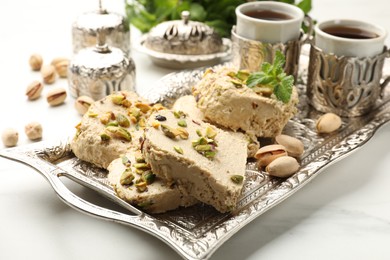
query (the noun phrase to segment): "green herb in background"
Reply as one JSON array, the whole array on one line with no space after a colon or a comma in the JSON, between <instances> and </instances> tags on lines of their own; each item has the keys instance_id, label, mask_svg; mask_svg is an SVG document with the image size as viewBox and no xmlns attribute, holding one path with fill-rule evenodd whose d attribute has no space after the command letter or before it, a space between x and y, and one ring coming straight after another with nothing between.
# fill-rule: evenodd
<instances>
[{"instance_id":1,"label":"green herb in background","mask_svg":"<svg viewBox=\"0 0 390 260\"><path fill-rule=\"evenodd\" d=\"M260 72L255 72L249 75L247 79L246 84L248 87L253 89L256 88L269 89L275 95L277 99L285 103L288 103L291 97L294 80L293 75L287 75L284 71L283 66L285 62L285 58L281 51L277 51L274 59L273 64L266 62L262 64Z\"/></svg>"},{"instance_id":2,"label":"green herb in background","mask_svg":"<svg viewBox=\"0 0 390 260\"><path fill-rule=\"evenodd\" d=\"M127 0L126 2L126 13L130 23L144 33L148 32L151 28L164 21L171 20L179 20L181 12L185 10L189 10L191 14L191 20L203 22L212 27L223 37L229 37L232 26L236 24L235 7L248 1L242 0ZM311 0L301 0L296 4L294 0L280 0L278 1L296 5L304 11L305 14L309 13L311 9Z\"/></svg>"}]
</instances>

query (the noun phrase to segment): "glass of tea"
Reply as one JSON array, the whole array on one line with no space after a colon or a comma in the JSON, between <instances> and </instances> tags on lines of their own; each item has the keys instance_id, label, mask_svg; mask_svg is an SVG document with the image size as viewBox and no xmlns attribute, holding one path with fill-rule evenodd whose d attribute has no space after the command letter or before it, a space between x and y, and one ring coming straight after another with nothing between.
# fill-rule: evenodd
<instances>
[{"instance_id":1,"label":"glass of tea","mask_svg":"<svg viewBox=\"0 0 390 260\"><path fill-rule=\"evenodd\" d=\"M361 116L367 114L380 104L381 100L381 94L390 77L385 80L382 76L384 61L390 54L384 43L387 33L382 27L357 20L332 20L318 23L315 28L315 37L314 41L311 45L307 86L306 91L309 103L317 110L324 112L332 112L342 116L348 117Z\"/></svg>"},{"instance_id":2,"label":"glass of tea","mask_svg":"<svg viewBox=\"0 0 390 260\"><path fill-rule=\"evenodd\" d=\"M318 23L315 27L315 46L327 53L332 53L339 56L370 57L377 55L383 51L384 43L387 33L382 27L368 23L363 21L355 20L339 19L341 20L331 20Z\"/></svg>"},{"instance_id":3,"label":"glass of tea","mask_svg":"<svg viewBox=\"0 0 390 260\"><path fill-rule=\"evenodd\" d=\"M236 30L236 34L247 39L268 43L285 43L289 41L298 39L300 36L300 30L304 17L303 11L299 8L293 5L280 2L266 1L255 1L246 3L239 6L235 10L237 18Z\"/></svg>"},{"instance_id":4,"label":"glass of tea","mask_svg":"<svg viewBox=\"0 0 390 260\"><path fill-rule=\"evenodd\" d=\"M281 2L267 1L254 1L239 5L236 9L237 22L232 31L232 62L234 66L251 71L258 71L263 62L267 62L272 63L277 51L281 51L286 57L286 61L284 69L287 74L292 75L297 78L300 53L301 45L308 41L312 33L312 23L310 17L305 15L301 9L293 5ZM309 28L308 32L304 34L301 28L303 22Z\"/></svg>"}]
</instances>

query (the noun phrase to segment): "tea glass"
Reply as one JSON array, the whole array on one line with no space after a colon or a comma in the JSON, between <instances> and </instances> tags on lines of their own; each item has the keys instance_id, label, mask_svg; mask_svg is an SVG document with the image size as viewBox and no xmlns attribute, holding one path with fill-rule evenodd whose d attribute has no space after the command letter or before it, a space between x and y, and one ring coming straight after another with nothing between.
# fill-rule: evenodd
<instances>
[{"instance_id":1,"label":"tea glass","mask_svg":"<svg viewBox=\"0 0 390 260\"><path fill-rule=\"evenodd\" d=\"M305 16L301 9L293 5L279 2L265 1L249 2L241 5L236 8L237 22L236 26L232 28L232 40L233 44L232 51L232 60L233 64L240 69L245 69L251 71L258 71L263 62L267 62L272 63L275 56L276 51L282 51L286 57L285 70L287 74L291 74L296 78L297 75L301 45L309 40L312 30L312 22L309 16ZM248 15L249 11L266 10L287 15L290 18L279 20L270 20L255 18ZM301 29L302 23L308 24L308 33L303 33Z\"/></svg>"},{"instance_id":2,"label":"tea glass","mask_svg":"<svg viewBox=\"0 0 390 260\"><path fill-rule=\"evenodd\" d=\"M308 102L317 110L324 112L332 112L341 116L349 117L360 116L370 112L375 106L381 94L383 88L387 83L390 78L381 83L382 77L382 72L385 58L389 56L389 52L384 44L387 33L383 28L372 24L357 20L331 20L318 23L315 27L315 39L311 46L308 74L307 91ZM337 26L358 29L373 33L376 37L365 39L359 39L359 35L344 37L331 34L326 32L328 28Z\"/></svg>"}]
</instances>

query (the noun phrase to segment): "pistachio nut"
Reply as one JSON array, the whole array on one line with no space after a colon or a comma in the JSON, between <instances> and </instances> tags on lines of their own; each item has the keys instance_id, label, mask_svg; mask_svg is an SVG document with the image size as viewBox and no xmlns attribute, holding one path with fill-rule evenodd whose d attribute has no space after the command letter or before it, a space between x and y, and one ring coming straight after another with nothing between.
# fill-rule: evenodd
<instances>
[{"instance_id":1,"label":"pistachio nut","mask_svg":"<svg viewBox=\"0 0 390 260\"><path fill-rule=\"evenodd\" d=\"M121 105L122 103L126 98L124 95L120 94L113 94L110 96L113 103L117 105Z\"/></svg>"},{"instance_id":2,"label":"pistachio nut","mask_svg":"<svg viewBox=\"0 0 390 260\"><path fill-rule=\"evenodd\" d=\"M94 103L94 101L91 97L85 96L81 96L77 98L75 102L75 108L79 114L84 115L88 110L92 103Z\"/></svg>"},{"instance_id":3,"label":"pistachio nut","mask_svg":"<svg viewBox=\"0 0 390 260\"><path fill-rule=\"evenodd\" d=\"M182 128L183 127L179 127L175 129L179 132L178 133L179 137L184 140L187 140L189 136L189 134L186 129Z\"/></svg>"},{"instance_id":4,"label":"pistachio nut","mask_svg":"<svg viewBox=\"0 0 390 260\"><path fill-rule=\"evenodd\" d=\"M142 111L143 113L147 113L151 108L151 106L145 103L136 103L135 106L136 107Z\"/></svg>"},{"instance_id":5,"label":"pistachio nut","mask_svg":"<svg viewBox=\"0 0 390 260\"><path fill-rule=\"evenodd\" d=\"M129 158L126 156L124 154L121 158L122 164L127 167L130 167L131 166L131 162Z\"/></svg>"},{"instance_id":6,"label":"pistachio nut","mask_svg":"<svg viewBox=\"0 0 390 260\"><path fill-rule=\"evenodd\" d=\"M7 147L12 147L17 145L19 135L16 129L10 128L6 128L2 133L2 140L3 144Z\"/></svg>"},{"instance_id":7,"label":"pistachio nut","mask_svg":"<svg viewBox=\"0 0 390 260\"><path fill-rule=\"evenodd\" d=\"M294 157L288 156L283 156L278 158L277 158L269 164L266 168L267 173L273 176L280 177L288 177L297 172L300 166L296 159Z\"/></svg>"},{"instance_id":8,"label":"pistachio nut","mask_svg":"<svg viewBox=\"0 0 390 260\"><path fill-rule=\"evenodd\" d=\"M55 67L52 65L44 65L46 66L42 66L41 71L41 75L44 83L47 84L51 84L55 82L56 78L56 74Z\"/></svg>"},{"instance_id":9,"label":"pistachio nut","mask_svg":"<svg viewBox=\"0 0 390 260\"><path fill-rule=\"evenodd\" d=\"M128 118L124 115L120 113L119 113L116 115L116 119L119 125L123 127L128 127L130 126L130 122Z\"/></svg>"},{"instance_id":10,"label":"pistachio nut","mask_svg":"<svg viewBox=\"0 0 390 260\"><path fill-rule=\"evenodd\" d=\"M69 61L69 59L65 57L57 57L53 59L50 64L54 66L54 67L58 64L64 61Z\"/></svg>"},{"instance_id":11,"label":"pistachio nut","mask_svg":"<svg viewBox=\"0 0 390 260\"><path fill-rule=\"evenodd\" d=\"M184 153L182 148L178 146L173 146L174 149L177 153L182 154Z\"/></svg>"},{"instance_id":12,"label":"pistachio nut","mask_svg":"<svg viewBox=\"0 0 390 260\"><path fill-rule=\"evenodd\" d=\"M146 171L142 174L142 179L147 183L145 184L149 185L153 183L156 177L157 176L150 171Z\"/></svg>"},{"instance_id":13,"label":"pistachio nut","mask_svg":"<svg viewBox=\"0 0 390 260\"><path fill-rule=\"evenodd\" d=\"M121 139L125 140L130 142L132 139L132 137L130 133L125 129L121 127L115 126L107 126L106 128L106 132L107 131L115 137Z\"/></svg>"},{"instance_id":14,"label":"pistachio nut","mask_svg":"<svg viewBox=\"0 0 390 260\"><path fill-rule=\"evenodd\" d=\"M137 180L135 184L135 188L136 187L138 192L143 192L147 190L147 182L145 181L141 178Z\"/></svg>"},{"instance_id":15,"label":"pistachio nut","mask_svg":"<svg viewBox=\"0 0 390 260\"><path fill-rule=\"evenodd\" d=\"M216 137L217 133L212 127L208 126L206 127L206 131L205 135L207 138L214 139Z\"/></svg>"},{"instance_id":16,"label":"pistachio nut","mask_svg":"<svg viewBox=\"0 0 390 260\"><path fill-rule=\"evenodd\" d=\"M68 71L69 61L68 59L63 59L65 60L58 61L54 66L57 73L61 78L66 78L67 76Z\"/></svg>"},{"instance_id":17,"label":"pistachio nut","mask_svg":"<svg viewBox=\"0 0 390 260\"><path fill-rule=\"evenodd\" d=\"M26 94L29 100L33 100L38 99L41 95L43 88L43 84L39 81L33 81L28 85L26 90Z\"/></svg>"},{"instance_id":18,"label":"pistachio nut","mask_svg":"<svg viewBox=\"0 0 390 260\"><path fill-rule=\"evenodd\" d=\"M263 167L268 165L277 158L284 156L287 156L287 152L285 147L281 145L277 144L273 144L275 145L268 145L260 148L256 153L254 157L257 159L258 165L259 167Z\"/></svg>"},{"instance_id":19,"label":"pistachio nut","mask_svg":"<svg viewBox=\"0 0 390 260\"><path fill-rule=\"evenodd\" d=\"M25 134L27 135L28 139L33 140L37 140L42 138L42 127L40 123L36 122L31 122L25 126Z\"/></svg>"},{"instance_id":20,"label":"pistachio nut","mask_svg":"<svg viewBox=\"0 0 390 260\"><path fill-rule=\"evenodd\" d=\"M67 93L65 89L61 87L53 89L47 93L46 99L50 106L56 106L61 104L64 103L65 100L67 96Z\"/></svg>"},{"instance_id":21,"label":"pistachio nut","mask_svg":"<svg viewBox=\"0 0 390 260\"><path fill-rule=\"evenodd\" d=\"M231 178L232 181L237 184L241 184L243 182L244 178L244 176L240 175L232 175Z\"/></svg>"},{"instance_id":22,"label":"pistachio nut","mask_svg":"<svg viewBox=\"0 0 390 260\"><path fill-rule=\"evenodd\" d=\"M32 54L29 59L29 64L32 70L37 71L39 71L41 68L43 63L43 59L41 55L37 54Z\"/></svg>"},{"instance_id":23,"label":"pistachio nut","mask_svg":"<svg viewBox=\"0 0 390 260\"><path fill-rule=\"evenodd\" d=\"M99 119L102 124L107 125L111 120L115 120L116 119L115 114L111 111L105 113L101 115L100 115Z\"/></svg>"},{"instance_id":24,"label":"pistachio nut","mask_svg":"<svg viewBox=\"0 0 390 260\"><path fill-rule=\"evenodd\" d=\"M163 124L161 124L161 129L166 136L172 139L174 139L178 134L179 136L180 132L178 130L171 127L167 125Z\"/></svg>"},{"instance_id":25,"label":"pistachio nut","mask_svg":"<svg viewBox=\"0 0 390 260\"><path fill-rule=\"evenodd\" d=\"M179 119L177 123L179 125L177 126L183 127L187 127L187 124L185 120L183 119Z\"/></svg>"},{"instance_id":26,"label":"pistachio nut","mask_svg":"<svg viewBox=\"0 0 390 260\"><path fill-rule=\"evenodd\" d=\"M304 144L298 139L294 137L282 134L275 137L276 144L277 143L284 146L289 156L296 157L300 157L304 152Z\"/></svg>"},{"instance_id":27,"label":"pistachio nut","mask_svg":"<svg viewBox=\"0 0 390 260\"><path fill-rule=\"evenodd\" d=\"M341 118L337 115L333 113L327 113L318 118L318 119L316 123L316 128L318 133L329 133L333 132L337 130L341 127L342 122Z\"/></svg>"},{"instance_id":28,"label":"pistachio nut","mask_svg":"<svg viewBox=\"0 0 390 260\"><path fill-rule=\"evenodd\" d=\"M126 169L122 174L120 178L120 184L123 185L130 185L132 184L135 177L134 176L131 170L130 169Z\"/></svg>"}]
</instances>

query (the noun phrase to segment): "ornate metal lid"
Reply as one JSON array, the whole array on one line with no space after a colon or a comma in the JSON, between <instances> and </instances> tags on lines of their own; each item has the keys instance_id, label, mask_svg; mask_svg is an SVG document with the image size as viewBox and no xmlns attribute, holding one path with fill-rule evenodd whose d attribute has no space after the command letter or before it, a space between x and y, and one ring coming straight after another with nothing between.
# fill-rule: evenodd
<instances>
[{"instance_id":1,"label":"ornate metal lid","mask_svg":"<svg viewBox=\"0 0 390 260\"><path fill-rule=\"evenodd\" d=\"M106 32L106 41L110 46L119 48L126 53L130 53L130 34L128 22L124 16L116 13L110 12L103 8L99 0L99 9L97 10L84 13L77 18L72 25L73 52L75 53L84 48L96 45L98 31L105 30Z\"/></svg>"},{"instance_id":2,"label":"ornate metal lid","mask_svg":"<svg viewBox=\"0 0 390 260\"><path fill-rule=\"evenodd\" d=\"M174 54L196 55L217 53L223 51L223 46L222 39L217 32L215 32L212 28L201 22L190 21L190 11L183 11L181 14L182 20L167 21L159 24L150 30L146 37L145 44L144 42L145 47L158 52Z\"/></svg>"}]
</instances>

